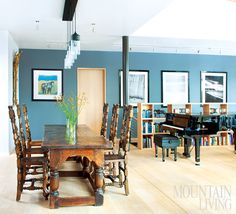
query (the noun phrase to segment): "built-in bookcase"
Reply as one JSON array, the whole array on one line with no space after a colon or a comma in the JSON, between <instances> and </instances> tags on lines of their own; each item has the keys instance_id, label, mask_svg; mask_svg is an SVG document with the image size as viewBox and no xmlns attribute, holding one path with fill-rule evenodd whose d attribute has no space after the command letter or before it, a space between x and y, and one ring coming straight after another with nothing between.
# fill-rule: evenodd
<instances>
[{"instance_id":1,"label":"built-in bookcase","mask_svg":"<svg viewBox=\"0 0 236 214\"><path fill-rule=\"evenodd\" d=\"M138 142L138 147L139 149L148 148L152 148L153 146L153 136L154 134L159 132L159 123L165 121L165 116L166 110L167 109L162 107L162 103L138 103L138 118L137 122Z\"/></svg>"},{"instance_id":2,"label":"built-in bookcase","mask_svg":"<svg viewBox=\"0 0 236 214\"><path fill-rule=\"evenodd\" d=\"M192 105L191 103L187 104L180 105L180 104L176 105L168 104L167 108L163 108L162 103L138 103L137 133L138 135L138 149L151 148L153 147L153 140L154 134L159 132L159 124L165 121L165 112L171 113L175 113L192 114ZM206 136L201 139L201 146L227 145L233 144L233 130L227 130L225 131L219 131L216 135ZM202 105L200 109L201 109L202 114L228 114L228 104L220 104L216 105L210 104L192 104L194 105ZM183 141L182 139L180 146L183 146Z\"/></svg>"}]
</instances>

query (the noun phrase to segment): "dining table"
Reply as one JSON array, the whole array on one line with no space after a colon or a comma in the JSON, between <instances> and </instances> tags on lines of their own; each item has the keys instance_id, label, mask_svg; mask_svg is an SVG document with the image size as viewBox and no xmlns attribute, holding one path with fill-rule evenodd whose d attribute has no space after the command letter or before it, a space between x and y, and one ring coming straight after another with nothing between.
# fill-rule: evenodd
<instances>
[{"instance_id":1,"label":"dining table","mask_svg":"<svg viewBox=\"0 0 236 214\"><path fill-rule=\"evenodd\" d=\"M49 152L50 184L49 207L52 208L57 208L63 206L88 205L92 205L99 206L103 205L104 198L103 193L103 175L104 151L112 149L112 143L104 137L99 135L94 132L86 125L77 125L76 130L76 135L74 141L70 141L72 140L67 137L66 125L56 125L53 124L49 125L44 125L44 136L42 144L42 149ZM92 196L60 197L59 190L59 183L60 177L75 177L79 177L88 178L92 186L93 192ZM62 164L71 157L75 157L86 160L83 164L83 169L80 171L59 171ZM89 163L93 163L94 170L93 177L89 171Z\"/></svg>"}]
</instances>

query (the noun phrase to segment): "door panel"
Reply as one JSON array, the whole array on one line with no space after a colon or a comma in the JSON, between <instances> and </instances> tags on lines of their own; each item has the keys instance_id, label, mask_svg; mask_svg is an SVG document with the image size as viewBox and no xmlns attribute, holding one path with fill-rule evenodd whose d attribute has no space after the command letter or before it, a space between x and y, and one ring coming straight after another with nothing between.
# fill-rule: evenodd
<instances>
[{"instance_id":1,"label":"door panel","mask_svg":"<svg viewBox=\"0 0 236 214\"><path fill-rule=\"evenodd\" d=\"M102 120L102 111L103 105L106 100L106 96L105 89L106 85L105 78L106 80L105 73L105 69L81 68L79 68L77 72L77 90L78 94L80 94L84 92L88 100L88 102L80 114L78 120L79 124L85 124L89 126L95 132L100 135L101 124Z\"/></svg>"}]
</instances>

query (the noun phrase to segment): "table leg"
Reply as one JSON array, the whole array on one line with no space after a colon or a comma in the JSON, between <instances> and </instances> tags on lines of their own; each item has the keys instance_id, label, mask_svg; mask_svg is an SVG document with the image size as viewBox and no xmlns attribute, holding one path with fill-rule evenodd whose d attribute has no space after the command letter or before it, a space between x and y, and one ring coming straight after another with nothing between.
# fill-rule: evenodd
<instances>
[{"instance_id":1,"label":"table leg","mask_svg":"<svg viewBox=\"0 0 236 214\"><path fill-rule=\"evenodd\" d=\"M95 171L95 184L96 188L95 193L95 206L99 206L103 205L103 199L104 201L102 186L103 188L103 181L104 177L103 176L103 171L102 167L100 167L96 166Z\"/></svg>"},{"instance_id":2,"label":"table leg","mask_svg":"<svg viewBox=\"0 0 236 214\"><path fill-rule=\"evenodd\" d=\"M91 164L88 158L87 157L83 157L83 165L82 163L83 167L83 177L86 178L87 178L90 171L90 164Z\"/></svg>"},{"instance_id":3,"label":"table leg","mask_svg":"<svg viewBox=\"0 0 236 214\"><path fill-rule=\"evenodd\" d=\"M59 189L59 173L57 169L51 169L50 174L50 199L49 204L50 208L58 208L59 206L58 202L59 196L58 187Z\"/></svg>"}]
</instances>

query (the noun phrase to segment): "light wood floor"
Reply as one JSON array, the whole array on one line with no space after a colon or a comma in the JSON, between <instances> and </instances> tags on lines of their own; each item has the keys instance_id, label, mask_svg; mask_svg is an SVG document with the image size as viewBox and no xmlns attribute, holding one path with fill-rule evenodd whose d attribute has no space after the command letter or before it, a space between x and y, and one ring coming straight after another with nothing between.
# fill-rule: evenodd
<instances>
[{"instance_id":1,"label":"light wood floor","mask_svg":"<svg viewBox=\"0 0 236 214\"><path fill-rule=\"evenodd\" d=\"M129 177L130 195L125 197L123 189L112 187L107 188L104 197L104 205L100 207L88 206L66 207L55 210L48 209L48 201L44 200L39 191L30 192L28 191L23 192L20 203L15 201L16 187L16 162L15 155L0 157L0 213L65 213L110 213L114 214L119 213L182 213L236 213L236 154L234 154L232 146L223 146L219 147L201 147L201 166L195 166L193 157L188 159L181 157L182 149L178 150L179 155L176 163L170 158L166 158L166 162L161 162L160 158L156 159L154 156L154 151L150 149L140 151L132 147L129 156ZM82 185L87 181L73 178L61 178L60 195L71 196L80 194L87 195L91 192L89 185ZM207 189L204 196L200 195L199 188ZM205 203L204 207L200 204L200 200ZM71 162L66 164L73 167ZM231 192L226 195L227 190ZM210 188L212 195L209 195ZM227 204L223 203L227 200ZM221 206L218 205L221 201Z\"/></svg>"}]
</instances>

